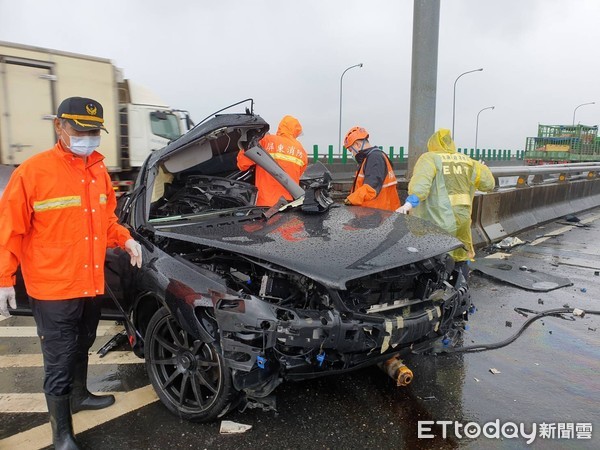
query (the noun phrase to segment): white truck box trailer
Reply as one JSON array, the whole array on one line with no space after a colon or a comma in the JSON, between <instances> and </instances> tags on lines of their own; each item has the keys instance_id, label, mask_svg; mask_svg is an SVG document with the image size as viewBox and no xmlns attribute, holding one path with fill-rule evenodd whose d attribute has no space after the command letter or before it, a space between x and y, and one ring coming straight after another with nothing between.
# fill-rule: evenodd
<instances>
[{"instance_id":1,"label":"white truck box trailer","mask_svg":"<svg viewBox=\"0 0 600 450\"><path fill-rule=\"evenodd\" d=\"M178 137L193 125L186 111L173 109L149 91L123 78L122 71L107 59L0 41L0 164L17 165L36 153L50 148L57 142L52 123L58 104L65 98L73 96L90 97L100 102L104 109L105 125L110 134L103 134L99 150L105 157L105 162L115 182L133 179L148 154L163 147L170 141Z\"/></svg>"}]
</instances>

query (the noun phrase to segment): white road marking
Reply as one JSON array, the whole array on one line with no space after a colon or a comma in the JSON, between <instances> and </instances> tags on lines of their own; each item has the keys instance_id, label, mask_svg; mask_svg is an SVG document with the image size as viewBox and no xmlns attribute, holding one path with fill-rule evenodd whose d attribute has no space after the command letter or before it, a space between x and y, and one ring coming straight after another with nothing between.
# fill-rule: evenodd
<instances>
[{"instance_id":1,"label":"white road marking","mask_svg":"<svg viewBox=\"0 0 600 450\"><path fill-rule=\"evenodd\" d=\"M0 395L0 413L44 413L48 412L44 394L42 393L4 393ZM98 395L103 395L110 394L115 395L115 392L99 392Z\"/></svg>"},{"instance_id":2,"label":"white road marking","mask_svg":"<svg viewBox=\"0 0 600 450\"><path fill-rule=\"evenodd\" d=\"M37 328L34 326L2 326L0 329L0 338L21 337L37 337ZM125 328L121 325L103 325L97 327L97 336L114 336Z\"/></svg>"},{"instance_id":3,"label":"white road marking","mask_svg":"<svg viewBox=\"0 0 600 450\"><path fill-rule=\"evenodd\" d=\"M89 354L89 365L110 364L143 364L144 360L137 357L132 351L110 351L105 357L101 358L95 353ZM43 367L43 359L41 354L17 354L13 355L0 355L0 368L11 368L34 367Z\"/></svg>"},{"instance_id":4,"label":"white road marking","mask_svg":"<svg viewBox=\"0 0 600 450\"><path fill-rule=\"evenodd\" d=\"M529 245L535 246L555 236L562 234L567 231L571 230L578 226L575 224L571 225L564 226L558 229L548 233L544 236L533 240ZM591 223L600 218L600 214L595 214L587 218L583 219L578 223L586 224Z\"/></svg>"},{"instance_id":5,"label":"white road marking","mask_svg":"<svg viewBox=\"0 0 600 450\"><path fill-rule=\"evenodd\" d=\"M83 432L157 401L158 399L151 385L150 385L125 393L115 393L116 400L115 404L106 409L91 411L81 411L73 416L73 423L75 434ZM48 423L14 435L4 439L0 440L0 449L41 449L52 445L52 436L49 423Z\"/></svg>"},{"instance_id":6,"label":"white road marking","mask_svg":"<svg viewBox=\"0 0 600 450\"><path fill-rule=\"evenodd\" d=\"M511 258L509 257L513 255L511 253L498 252L494 253L483 258L486 259L506 259Z\"/></svg>"}]
</instances>

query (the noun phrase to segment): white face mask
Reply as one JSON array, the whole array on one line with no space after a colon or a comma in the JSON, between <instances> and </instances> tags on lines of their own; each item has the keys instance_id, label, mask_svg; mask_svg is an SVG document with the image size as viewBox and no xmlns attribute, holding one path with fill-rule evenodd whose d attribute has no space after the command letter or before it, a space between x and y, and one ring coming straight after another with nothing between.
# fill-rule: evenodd
<instances>
[{"instance_id":1,"label":"white face mask","mask_svg":"<svg viewBox=\"0 0 600 450\"><path fill-rule=\"evenodd\" d=\"M63 139L63 144L73 153L79 156L88 156L92 154L95 149L99 147L100 143L100 136L72 136L65 132L69 137L70 143L69 147Z\"/></svg>"}]
</instances>

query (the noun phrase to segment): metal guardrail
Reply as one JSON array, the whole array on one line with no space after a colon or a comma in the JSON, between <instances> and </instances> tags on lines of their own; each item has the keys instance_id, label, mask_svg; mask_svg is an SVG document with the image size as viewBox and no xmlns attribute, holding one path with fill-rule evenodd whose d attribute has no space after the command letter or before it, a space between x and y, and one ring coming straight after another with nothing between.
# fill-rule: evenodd
<instances>
[{"instance_id":1,"label":"metal guardrail","mask_svg":"<svg viewBox=\"0 0 600 450\"><path fill-rule=\"evenodd\" d=\"M554 164L534 166L492 166L490 169L495 177L527 176L532 175L557 174L569 174L587 172L595 173L600 171L600 163L570 163L566 164Z\"/></svg>"},{"instance_id":2,"label":"metal guardrail","mask_svg":"<svg viewBox=\"0 0 600 450\"><path fill-rule=\"evenodd\" d=\"M553 183L561 183L585 179L594 179L598 177L600 170L600 163L570 163L566 164L554 164L534 166L489 166L496 180L497 189L515 188L524 188L534 185Z\"/></svg>"}]
</instances>

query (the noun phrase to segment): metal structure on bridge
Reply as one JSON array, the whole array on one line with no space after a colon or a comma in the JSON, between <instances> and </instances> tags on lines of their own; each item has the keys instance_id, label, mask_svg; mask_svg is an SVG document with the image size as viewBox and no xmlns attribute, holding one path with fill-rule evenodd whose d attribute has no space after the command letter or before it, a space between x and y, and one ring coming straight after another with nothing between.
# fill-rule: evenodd
<instances>
[{"instance_id":1,"label":"metal structure on bridge","mask_svg":"<svg viewBox=\"0 0 600 450\"><path fill-rule=\"evenodd\" d=\"M527 164L534 165L538 164L600 161L600 139L598 135L598 126L576 125L543 125L539 124L537 136L533 137L527 137L526 141L525 160Z\"/></svg>"}]
</instances>

